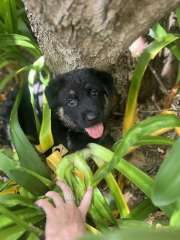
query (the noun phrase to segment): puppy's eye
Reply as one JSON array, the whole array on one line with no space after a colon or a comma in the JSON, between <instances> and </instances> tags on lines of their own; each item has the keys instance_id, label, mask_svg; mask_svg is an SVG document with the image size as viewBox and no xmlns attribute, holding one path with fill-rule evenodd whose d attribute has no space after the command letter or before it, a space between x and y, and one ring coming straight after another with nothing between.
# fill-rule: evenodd
<instances>
[{"instance_id":1,"label":"puppy's eye","mask_svg":"<svg viewBox=\"0 0 180 240\"><path fill-rule=\"evenodd\" d=\"M74 98L71 98L67 100L67 106L72 107L76 107L78 104L78 99Z\"/></svg>"},{"instance_id":2,"label":"puppy's eye","mask_svg":"<svg viewBox=\"0 0 180 240\"><path fill-rule=\"evenodd\" d=\"M98 91L95 89L91 89L90 91L90 95L93 96L97 96L98 95Z\"/></svg>"}]
</instances>

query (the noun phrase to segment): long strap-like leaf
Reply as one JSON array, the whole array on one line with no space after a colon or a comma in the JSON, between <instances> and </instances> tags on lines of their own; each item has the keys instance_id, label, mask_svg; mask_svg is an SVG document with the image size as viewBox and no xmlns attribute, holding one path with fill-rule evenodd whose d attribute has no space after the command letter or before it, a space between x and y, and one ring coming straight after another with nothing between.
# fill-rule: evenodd
<instances>
[{"instance_id":1,"label":"long strap-like leaf","mask_svg":"<svg viewBox=\"0 0 180 240\"><path fill-rule=\"evenodd\" d=\"M13 143L15 147L19 157L19 161L21 166L33 171L45 177L49 177L49 173L47 168L32 145L27 138L24 133L19 123L18 116L18 109L21 99L22 94L23 92L24 84L22 84L22 86L17 96L11 113L10 122L10 126L12 142Z\"/></svg>"}]
</instances>

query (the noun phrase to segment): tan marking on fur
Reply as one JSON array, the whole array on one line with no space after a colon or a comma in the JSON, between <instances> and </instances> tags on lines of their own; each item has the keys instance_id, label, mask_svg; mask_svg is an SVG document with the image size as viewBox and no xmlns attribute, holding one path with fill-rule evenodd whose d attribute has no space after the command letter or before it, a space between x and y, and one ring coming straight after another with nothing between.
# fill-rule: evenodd
<instances>
[{"instance_id":1,"label":"tan marking on fur","mask_svg":"<svg viewBox=\"0 0 180 240\"><path fill-rule=\"evenodd\" d=\"M64 117L64 111L63 107L61 107L59 108L57 114L58 112L58 117L61 119L65 118Z\"/></svg>"},{"instance_id":2,"label":"tan marking on fur","mask_svg":"<svg viewBox=\"0 0 180 240\"><path fill-rule=\"evenodd\" d=\"M76 128L76 124L70 119L68 115L64 113L64 111L63 107L60 107L57 112L57 114L59 118L64 124L66 126L70 128Z\"/></svg>"},{"instance_id":3,"label":"tan marking on fur","mask_svg":"<svg viewBox=\"0 0 180 240\"><path fill-rule=\"evenodd\" d=\"M71 89L69 92L69 94L74 95L75 93L75 91Z\"/></svg>"}]
</instances>

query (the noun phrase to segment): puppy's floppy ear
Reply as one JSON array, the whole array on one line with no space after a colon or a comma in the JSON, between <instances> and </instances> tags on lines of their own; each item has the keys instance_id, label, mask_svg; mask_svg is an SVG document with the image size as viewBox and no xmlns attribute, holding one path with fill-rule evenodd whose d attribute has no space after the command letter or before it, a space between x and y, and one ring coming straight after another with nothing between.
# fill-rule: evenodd
<instances>
[{"instance_id":1,"label":"puppy's floppy ear","mask_svg":"<svg viewBox=\"0 0 180 240\"><path fill-rule=\"evenodd\" d=\"M54 77L49 83L45 90L45 94L48 101L50 107L52 108L57 106L58 104L57 97L58 99L59 91L62 89L64 85L64 80L63 75L58 75Z\"/></svg>"},{"instance_id":2,"label":"puppy's floppy ear","mask_svg":"<svg viewBox=\"0 0 180 240\"><path fill-rule=\"evenodd\" d=\"M105 92L107 96L112 96L115 90L114 88L113 79L111 75L111 74L108 73L104 71L97 71L98 78L99 78L104 87Z\"/></svg>"}]
</instances>

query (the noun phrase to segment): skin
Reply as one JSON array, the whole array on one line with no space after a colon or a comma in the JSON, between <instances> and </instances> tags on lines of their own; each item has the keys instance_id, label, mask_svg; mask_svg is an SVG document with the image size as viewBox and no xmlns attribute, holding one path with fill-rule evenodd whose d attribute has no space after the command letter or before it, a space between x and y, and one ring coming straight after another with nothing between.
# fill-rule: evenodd
<instances>
[{"instance_id":1,"label":"skin","mask_svg":"<svg viewBox=\"0 0 180 240\"><path fill-rule=\"evenodd\" d=\"M72 192L68 185L61 181L58 181L57 184L63 192L64 200L57 192L51 191L47 192L46 195L47 197L52 199L53 203L52 205L47 199L42 199L37 201L36 203L39 207L43 209L46 215L45 238L47 240L57 240L61 239L66 240L76 240L85 234L85 222L88 209L89 209L92 197L92 189L90 186L87 190L78 208L74 201L74 197Z\"/></svg>"}]
</instances>

